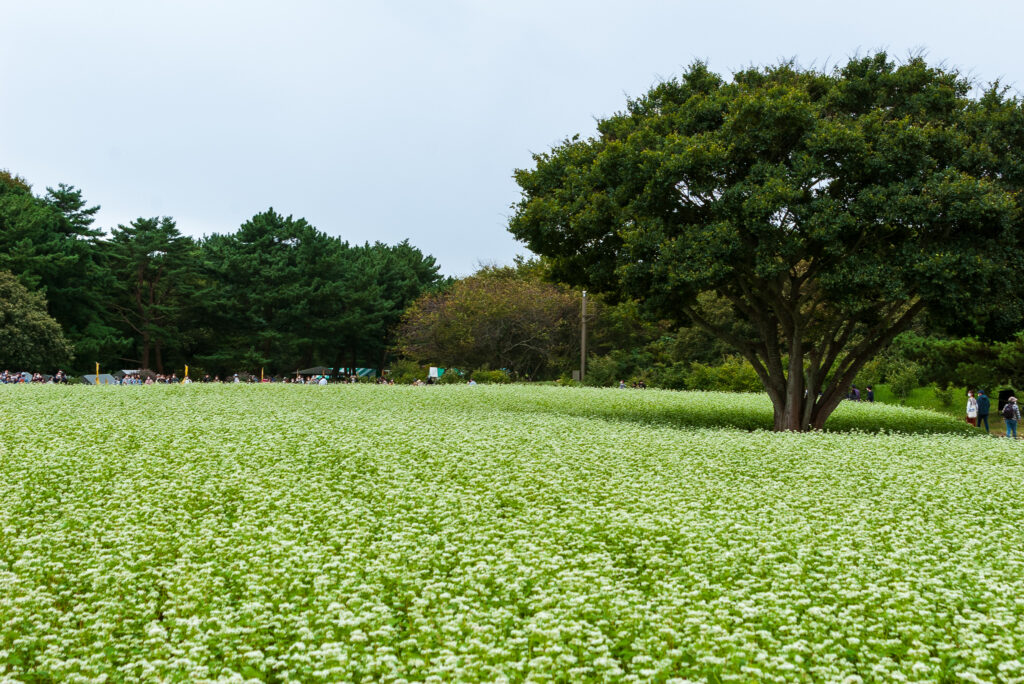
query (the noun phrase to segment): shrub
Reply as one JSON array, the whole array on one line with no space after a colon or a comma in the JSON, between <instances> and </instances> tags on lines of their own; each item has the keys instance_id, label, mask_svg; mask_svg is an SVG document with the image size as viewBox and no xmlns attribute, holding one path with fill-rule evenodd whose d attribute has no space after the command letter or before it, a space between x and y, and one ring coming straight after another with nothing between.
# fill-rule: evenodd
<instances>
[{"instance_id":1,"label":"shrub","mask_svg":"<svg viewBox=\"0 0 1024 684\"><path fill-rule=\"evenodd\" d=\"M417 380L425 381L427 378L428 371L412 360L403 359L392 362L388 377L397 384L411 384Z\"/></svg>"},{"instance_id":2,"label":"shrub","mask_svg":"<svg viewBox=\"0 0 1024 684\"><path fill-rule=\"evenodd\" d=\"M683 390L687 388L687 379L690 371L689 364L682 362L676 362L670 365L659 364L653 370L651 374L651 379L649 384L654 387L675 390Z\"/></svg>"},{"instance_id":3,"label":"shrub","mask_svg":"<svg viewBox=\"0 0 1024 684\"><path fill-rule=\"evenodd\" d=\"M895 397L901 400L905 400L912 390L919 386L921 375L921 367L916 363L904 360L897 360L889 369L887 376L889 387Z\"/></svg>"},{"instance_id":4,"label":"shrub","mask_svg":"<svg viewBox=\"0 0 1024 684\"><path fill-rule=\"evenodd\" d=\"M935 386L933 390L935 396L939 401L942 406L947 408L952 406L956 397L959 393L958 389L952 387L942 388Z\"/></svg>"},{"instance_id":5,"label":"shrub","mask_svg":"<svg viewBox=\"0 0 1024 684\"><path fill-rule=\"evenodd\" d=\"M488 384L503 384L510 383L511 379L508 373L503 370L479 370L472 373L472 379L479 383Z\"/></svg>"},{"instance_id":6,"label":"shrub","mask_svg":"<svg viewBox=\"0 0 1024 684\"><path fill-rule=\"evenodd\" d=\"M726 359L722 364L715 366L697 363L693 364L686 378L686 388L693 390L741 392L760 392L764 390L763 386L753 367L744 359L733 356Z\"/></svg>"},{"instance_id":7,"label":"shrub","mask_svg":"<svg viewBox=\"0 0 1024 684\"><path fill-rule=\"evenodd\" d=\"M462 372L456 369L446 369L444 373L440 377L437 382L440 384L458 384L466 382L466 378Z\"/></svg>"}]
</instances>

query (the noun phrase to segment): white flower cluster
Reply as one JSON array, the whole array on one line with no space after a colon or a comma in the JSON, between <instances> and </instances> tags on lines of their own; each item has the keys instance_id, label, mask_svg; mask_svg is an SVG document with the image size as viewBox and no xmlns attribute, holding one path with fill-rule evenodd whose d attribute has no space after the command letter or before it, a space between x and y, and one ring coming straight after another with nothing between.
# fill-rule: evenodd
<instances>
[{"instance_id":1,"label":"white flower cluster","mask_svg":"<svg viewBox=\"0 0 1024 684\"><path fill-rule=\"evenodd\" d=\"M0 681L131 681L613 681L617 682L964 681L1024 682L1024 456L1015 442L966 436L957 422L932 414L862 406L842 407L833 424L862 431L789 434L734 429L748 418L761 425L767 410L763 397L511 386L410 388L351 385L298 395L289 386L156 386L141 394L103 387L20 387L0 394ZM904 432L868 432L885 425Z\"/></svg>"}]
</instances>

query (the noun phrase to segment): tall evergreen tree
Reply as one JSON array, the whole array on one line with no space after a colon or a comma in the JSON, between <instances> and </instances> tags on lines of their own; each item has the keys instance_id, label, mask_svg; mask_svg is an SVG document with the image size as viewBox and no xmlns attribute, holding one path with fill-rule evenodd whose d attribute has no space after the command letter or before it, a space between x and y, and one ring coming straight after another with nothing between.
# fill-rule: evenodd
<instances>
[{"instance_id":1,"label":"tall evergreen tree","mask_svg":"<svg viewBox=\"0 0 1024 684\"><path fill-rule=\"evenodd\" d=\"M91 229L92 217L98 207L86 208L80 192L69 186L62 186L45 198L36 198L25 180L8 172L0 172L0 269L12 271L27 288L42 292L48 301L48 311L61 325L76 349L77 358L87 366L94 361L108 362L116 358L124 342L111 323L105 299L112 286L112 275L102 262L102 245L98 240L98 231Z\"/></svg>"},{"instance_id":2,"label":"tall evergreen tree","mask_svg":"<svg viewBox=\"0 0 1024 684\"><path fill-rule=\"evenodd\" d=\"M331 304L338 297L343 258L347 245L317 230L303 219L282 216L270 209L245 222L235 235L212 235L203 243L204 265L207 287L203 294L204 306L213 334L212 347L204 357L208 364L221 369L250 368L272 365L276 370L292 370L310 362L338 337L338 327Z\"/></svg>"},{"instance_id":3,"label":"tall evergreen tree","mask_svg":"<svg viewBox=\"0 0 1024 684\"><path fill-rule=\"evenodd\" d=\"M395 346L397 333L403 314L421 294L437 287L442 280L436 260L405 240L392 246L378 242L367 248L376 265L375 270L381 289L381 299L379 312L382 334L371 340L365 351L368 357L379 370L385 366L388 354Z\"/></svg>"},{"instance_id":4,"label":"tall evergreen tree","mask_svg":"<svg viewBox=\"0 0 1024 684\"><path fill-rule=\"evenodd\" d=\"M96 214L100 209L99 205L87 207L81 189L60 182L57 189L47 187L47 194L42 198L44 202L55 209L65 217L72 230L74 235L81 237L99 237L103 232L92 228Z\"/></svg>"},{"instance_id":5,"label":"tall evergreen tree","mask_svg":"<svg viewBox=\"0 0 1024 684\"><path fill-rule=\"evenodd\" d=\"M154 368L163 373L167 348L180 349L184 326L184 314L195 286L198 252L193 240L179 232L173 218L138 218L128 226L120 225L112 231L109 251L117 282L113 307L128 330L128 336L134 339L138 354L134 360L143 368Z\"/></svg>"}]
</instances>

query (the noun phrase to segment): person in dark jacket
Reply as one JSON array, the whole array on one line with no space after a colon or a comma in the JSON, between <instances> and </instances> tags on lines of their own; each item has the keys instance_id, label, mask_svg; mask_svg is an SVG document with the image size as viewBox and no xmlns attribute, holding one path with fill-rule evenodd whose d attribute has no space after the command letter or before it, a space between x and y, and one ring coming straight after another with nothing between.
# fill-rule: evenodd
<instances>
[{"instance_id":1,"label":"person in dark jacket","mask_svg":"<svg viewBox=\"0 0 1024 684\"><path fill-rule=\"evenodd\" d=\"M1017 426L1021 416L1017 400L1015 396L1011 396L1003 410L1004 421L1006 428L1006 437L1009 438L1012 431L1012 438L1017 440Z\"/></svg>"},{"instance_id":2,"label":"person in dark jacket","mask_svg":"<svg viewBox=\"0 0 1024 684\"><path fill-rule=\"evenodd\" d=\"M978 389L976 397L977 405L977 426L981 427L983 422L987 434L990 430L989 423L990 404L990 400L983 390Z\"/></svg>"}]
</instances>

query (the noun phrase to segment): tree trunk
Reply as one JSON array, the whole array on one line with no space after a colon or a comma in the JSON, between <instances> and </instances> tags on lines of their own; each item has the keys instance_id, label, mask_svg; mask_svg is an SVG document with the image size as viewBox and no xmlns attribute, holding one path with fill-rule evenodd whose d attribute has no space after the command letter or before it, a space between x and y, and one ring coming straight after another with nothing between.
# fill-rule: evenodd
<instances>
[{"instance_id":1,"label":"tree trunk","mask_svg":"<svg viewBox=\"0 0 1024 684\"><path fill-rule=\"evenodd\" d=\"M143 344L142 348L141 369L150 369L149 363L151 348L151 336L149 330L144 328L142 332L142 340Z\"/></svg>"},{"instance_id":2,"label":"tree trunk","mask_svg":"<svg viewBox=\"0 0 1024 684\"><path fill-rule=\"evenodd\" d=\"M344 353L339 349L336 353L333 366L333 377L337 378L341 375L344 364Z\"/></svg>"}]
</instances>

